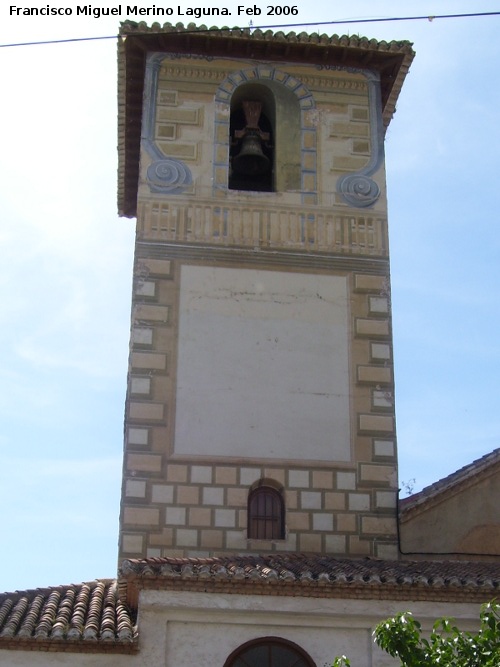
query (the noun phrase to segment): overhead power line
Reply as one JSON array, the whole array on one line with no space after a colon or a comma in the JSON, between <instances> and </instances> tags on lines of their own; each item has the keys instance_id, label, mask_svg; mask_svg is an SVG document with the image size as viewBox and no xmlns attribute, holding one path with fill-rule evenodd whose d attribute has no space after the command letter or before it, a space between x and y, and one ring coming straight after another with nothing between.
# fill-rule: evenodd
<instances>
[{"instance_id":1,"label":"overhead power line","mask_svg":"<svg viewBox=\"0 0 500 667\"><path fill-rule=\"evenodd\" d=\"M425 20L430 22L441 19L471 18L493 16L500 16L500 11L495 12L479 12L456 14L428 15L422 16L391 17L381 18L351 19L346 19L334 21L285 24L278 24L246 27L238 27L208 28L204 30L183 31L184 34L194 33L199 34L205 32L216 32L238 30L257 30L283 28L305 27L334 25L380 23L381 22L392 22ZM38 41L4 44L0 44L0 48L43 45L102 40L119 39L123 35L110 35L106 36L101 36ZM141 32L136 32L135 36Z\"/></svg>"}]
</instances>

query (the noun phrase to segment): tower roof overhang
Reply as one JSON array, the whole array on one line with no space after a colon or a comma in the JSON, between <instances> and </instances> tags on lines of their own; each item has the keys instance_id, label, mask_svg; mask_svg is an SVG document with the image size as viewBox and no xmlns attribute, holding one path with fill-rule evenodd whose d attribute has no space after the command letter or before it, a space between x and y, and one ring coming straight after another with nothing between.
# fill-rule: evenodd
<instances>
[{"instance_id":1,"label":"tower roof overhang","mask_svg":"<svg viewBox=\"0 0 500 667\"><path fill-rule=\"evenodd\" d=\"M121 598L131 609L137 609L140 590L168 591L175 590L246 595L286 594L295 597L312 597L374 600L427 601L454 603L463 601L483 603L497 595L500 579L500 564L491 562L455 561L413 561L337 558L330 555L310 555L299 553L276 553L260 555L232 555L202 558L181 558L169 557L125 560L121 565L119 583Z\"/></svg>"},{"instance_id":2,"label":"tower roof overhang","mask_svg":"<svg viewBox=\"0 0 500 667\"><path fill-rule=\"evenodd\" d=\"M118 211L121 216L132 217L136 215L144 83L146 57L149 52L174 52L178 54L194 54L215 57L224 57L347 67L374 71L380 75L382 111L385 127L389 124L395 110L396 102L404 80L414 56L412 45L409 41L380 41L357 36L320 35L316 33L288 33L246 29L212 28L166 24L162 26L155 24L150 27L146 24L128 21L121 24L118 57L118 145L119 159L118 182Z\"/></svg>"}]
</instances>

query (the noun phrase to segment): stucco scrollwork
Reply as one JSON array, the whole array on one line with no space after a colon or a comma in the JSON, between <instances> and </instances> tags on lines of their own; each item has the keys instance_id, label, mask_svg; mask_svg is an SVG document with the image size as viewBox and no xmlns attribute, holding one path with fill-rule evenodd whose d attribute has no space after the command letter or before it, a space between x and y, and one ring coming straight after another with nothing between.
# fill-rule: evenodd
<instances>
[{"instance_id":1,"label":"stucco scrollwork","mask_svg":"<svg viewBox=\"0 0 500 667\"><path fill-rule=\"evenodd\" d=\"M374 205L379 198L381 193L379 186L370 176L374 174L382 164L384 155L384 138L382 118L382 109L380 87L380 78L377 73L353 69L349 71L358 71L364 75L368 85L370 124L371 157L365 167L359 171L341 176L337 182L337 191L347 204L359 208L365 208Z\"/></svg>"},{"instance_id":2,"label":"stucco scrollwork","mask_svg":"<svg viewBox=\"0 0 500 667\"><path fill-rule=\"evenodd\" d=\"M180 193L192 184L192 176L188 167L181 161L171 158L156 160L147 168L147 179L150 189L155 192L160 192L174 194Z\"/></svg>"},{"instance_id":3,"label":"stucco scrollwork","mask_svg":"<svg viewBox=\"0 0 500 667\"><path fill-rule=\"evenodd\" d=\"M372 206L378 199L380 195L380 189L376 182L367 176L358 173L358 174L345 175L340 178L337 185L338 192L340 193L346 202L353 206L362 208Z\"/></svg>"},{"instance_id":4,"label":"stucco scrollwork","mask_svg":"<svg viewBox=\"0 0 500 667\"><path fill-rule=\"evenodd\" d=\"M173 157L166 156L157 144L155 139L156 105L158 90L158 78L161 64L165 58L173 54L154 53L148 55L145 73L145 91L144 96L146 101L143 118L143 128L142 147L153 161L148 168L146 174L146 180L152 192L170 194L182 194L193 182L191 171L185 163Z\"/></svg>"}]
</instances>

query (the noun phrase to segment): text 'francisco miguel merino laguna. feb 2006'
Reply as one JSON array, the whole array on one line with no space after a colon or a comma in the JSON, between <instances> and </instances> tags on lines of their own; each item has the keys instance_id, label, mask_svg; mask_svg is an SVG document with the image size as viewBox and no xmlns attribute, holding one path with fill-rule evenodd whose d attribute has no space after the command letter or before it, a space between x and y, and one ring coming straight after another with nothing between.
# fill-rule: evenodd
<instances>
[{"instance_id":1,"label":"text 'francisco miguel merino laguna. feb 2006'","mask_svg":"<svg viewBox=\"0 0 500 667\"><path fill-rule=\"evenodd\" d=\"M77 5L73 7L59 7L48 5L36 7L26 7L10 5L8 13L12 16L83 16L97 18L108 16L126 16L135 17L160 16L169 17L176 16L180 17L185 16L194 17L198 19L205 16L262 16L298 16L298 6L278 5L269 5L265 7L259 7L255 5L237 5L233 11L226 7L162 7L154 5L147 7L123 5L119 4L113 7L102 7L90 5Z\"/></svg>"}]
</instances>

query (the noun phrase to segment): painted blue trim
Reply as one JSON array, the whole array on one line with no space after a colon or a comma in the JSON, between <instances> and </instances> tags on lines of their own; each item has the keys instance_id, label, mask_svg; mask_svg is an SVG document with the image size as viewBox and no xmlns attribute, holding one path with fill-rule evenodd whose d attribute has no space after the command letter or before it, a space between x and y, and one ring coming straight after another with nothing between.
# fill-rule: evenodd
<instances>
[{"instance_id":1,"label":"painted blue trim","mask_svg":"<svg viewBox=\"0 0 500 667\"><path fill-rule=\"evenodd\" d=\"M373 206L380 197L380 189L378 185L370 176L380 168L384 158L384 140L380 83L380 77L378 73L361 70L350 70L360 72L366 77L368 85L371 155L369 162L364 168L356 172L342 176L337 180L337 191L349 205L359 208L367 208Z\"/></svg>"},{"instance_id":2,"label":"painted blue trim","mask_svg":"<svg viewBox=\"0 0 500 667\"><path fill-rule=\"evenodd\" d=\"M143 105L143 122L141 140L141 144L153 161L147 170L146 177L151 193L180 194L193 183L191 171L188 166L183 162L174 157L166 156L162 150L155 143L155 129L159 73L162 61L166 58L164 53L152 53L147 56L145 72L144 100Z\"/></svg>"}]
</instances>

